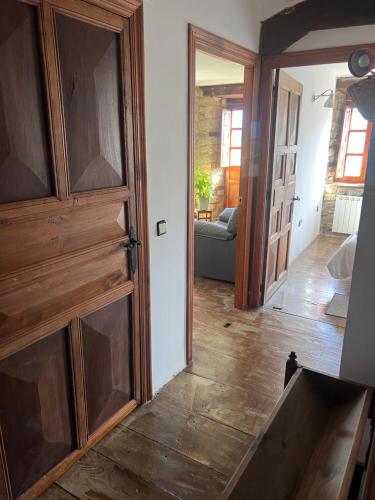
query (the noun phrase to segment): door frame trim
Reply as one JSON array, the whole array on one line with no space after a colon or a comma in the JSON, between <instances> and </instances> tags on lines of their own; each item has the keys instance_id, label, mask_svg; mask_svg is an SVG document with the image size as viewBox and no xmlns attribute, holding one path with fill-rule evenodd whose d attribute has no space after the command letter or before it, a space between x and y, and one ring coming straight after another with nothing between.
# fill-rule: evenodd
<instances>
[{"instance_id":1,"label":"door frame trim","mask_svg":"<svg viewBox=\"0 0 375 500\"><path fill-rule=\"evenodd\" d=\"M257 186L255 209L254 246L251 269L252 283L250 294L250 307L258 307L264 303L264 274L266 259L266 236L268 228L267 215L271 200L267 200L267 190L271 168L270 157L272 117L273 75L275 69L281 69L291 67L309 66L334 63L346 62L353 51L364 46L375 49L375 44L365 44L285 53L276 55L262 56L262 65L260 79L259 111L260 133L260 144L259 157L260 165Z\"/></svg>"},{"instance_id":2,"label":"door frame trim","mask_svg":"<svg viewBox=\"0 0 375 500\"><path fill-rule=\"evenodd\" d=\"M145 97L144 50L144 28L143 5L135 0L131 4L139 4L130 17L130 33L131 45L134 51L132 59L133 111L134 159L134 177L136 197L137 227L138 237L143 243L138 249L139 262L143 264L138 267L140 318L140 326L141 384L141 400L143 404L152 399L151 325L150 286L150 265L148 207L147 198L147 169L146 146Z\"/></svg>"},{"instance_id":3,"label":"door frame trim","mask_svg":"<svg viewBox=\"0 0 375 500\"><path fill-rule=\"evenodd\" d=\"M186 351L187 365L192 362L193 308L194 266L194 159L195 106L196 54L197 49L209 54L240 64L245 67L244 82L244 102L243 145L240 185L241 208L238 221L235 297L235 308L246 309L249 304L250 243L253 197L253 188L255 156L256 129L253 125L257 116L257 108L260 59L259 55L252 51L193 25L189 24L188 30L189 38L188 60L189 65L188 138L188 181L187 204L187 259L186 338Z\"/></svg>"}]
</instances>

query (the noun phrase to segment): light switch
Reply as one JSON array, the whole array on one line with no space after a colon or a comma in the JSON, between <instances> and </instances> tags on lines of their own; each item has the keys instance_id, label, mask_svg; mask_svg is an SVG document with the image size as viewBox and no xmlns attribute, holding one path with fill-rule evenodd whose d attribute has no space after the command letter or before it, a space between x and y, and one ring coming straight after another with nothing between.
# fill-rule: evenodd
<instances>
[{"instance_id":1,"label":"light switch","mask_svg":"<svg viewBox=\"0 0 375 500\"><path fill-rule=\"evenodd\" d=\"M160 236L166 234L167 230L167 228L166 221L164 220L160 220L162 221L158 221L156 225L157 225L157 236Z\"/></svg>"}]
</instances>

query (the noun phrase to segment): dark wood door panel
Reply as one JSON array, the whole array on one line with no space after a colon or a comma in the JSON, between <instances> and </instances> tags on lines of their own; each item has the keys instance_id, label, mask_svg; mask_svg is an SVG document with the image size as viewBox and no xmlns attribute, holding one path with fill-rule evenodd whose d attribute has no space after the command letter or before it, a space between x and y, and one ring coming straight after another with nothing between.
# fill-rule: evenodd
<instances>
[{"instance_id":1,"label":"dark wood door panel","mask_svg":"<svg viewBox=\"0 0 375 500\"><path fill-rule=\"evenodd\" d=\"M79 252L107 241L124 238L128 234L126 208L122 201L114 203L104 204L97 204L83 207L72 205L66 208L58 206L54 210L31 216L22 217L16 220L9 220L5 224L5 217L0 227L0 275L13 272L28 266L32 266L47 260L61 257L72 252Z\"/></svg>"},{"instance_id":2,"label":"dark wood door panel","mask_svg":"<svg viewBox=\"0 0 375 500\"><path fill-rule=\"evenodd\" d=\"M124 247L129 241L130 227L147 247L143 116L142 13L125 7L134 0L123 0L114 14L110 5L82 0L0 0L0 443L0 499L36 498L46 486L141 402L149 398L147 319L140 307L140 300L147 307L147 252L137 246L138 267L130 269L128 250Z\"/></svg>"},{"instance_id":3,"label":"dark wood door panel","mask_svg":"<svg viewBox=\"0 0 375 500\"><path fill-rule=\"evenodd\" d=\"M277 237L273 242L269 244L268 263L266 278L266 285L268 289L272 287L277 280L278 266L279 239Z\"/></svg>"},{"instance_id":4,"label":"dark wood door panel","mask_svg":"<svg viewBox=\"0 0 375 500\"><path fill-rule=\"evenodd\" d=\"M73 451L76 446L73 418L72 393L66 332L62 330L0 362L0 422L13 497L17 497Z\"/></svg>"},{"instance_id":5,"label":"dark wood door panel","mask_svg":"<svg viewBox=\"0 0 375 500\"><path fill-rule=\"evenodd\" d=\"M54 192L52 179L48 140L49 133L47 132L43 82L41 67L41 56L38 37L38 7L12 0L2 0L0 10L0 203L46 197Z\"/></svg>"},{"instance_id":6,"label":"dark wood door panel","mask_svg":"<svg viewBox=\"0 0 375 500\"><path fill-rule=\"evenodd\" d=\"M278 108L276 116L276 133L275 146L278 147L287 145L288 123L288 116L289 96L289 92L284 88L280 88L278 99Z\"/></svg>"},{"instance_id":7,"label":"dark wood door panel","mask_svg":"<svg viewBox=\"0 0 375 500\"><path fill-rule=\"evenodd\" d=\"M121 58L120 34L112 31L88 24L64 15L56 13L56 23L63 98L70 187L72 192L85 191L118 186L126 184L124 162L123 134L121 78Z\"/></svg>"},{"instance_id":8,"label":"dark wood door panel","mask_svg":"<svg viewBox=\"0 0 375 500\"><path fill-rule=\"evenodd\" d=\"M93 434L105 421L122 408L134 398L133 390L132 369L131 308L131 298L128 296L101 309L82 319L81 324L83 344L83 356L85 379L85 386L87 402L88 428L89 434Z\"/></svg>"},{"instance_id":9,"label":"dark wood door panel","mask_svg":"<svg viewBox=\"0 0 375 500\"><path fill-rule=\"evenodd\" d=\"M296 176L296 164L300 108L303 86L283 71L278 70L276 81L277 96L274 103L275 108L274 112L275 120L273 126L274 137L272 175L270 184L271 204L269 216L267 256L265 270L265 301L273 294L285 279L287 274L292 223L293 209L293 200L295 192Z\"/></svg>"},{"instance_id":10,"label":"dark wood door panel","mask_svg":"<svg viewBox=\"0 0 375 500\"><path fill-rule=\"evenodd\" d=\"M93 299L118 288L125 288L129 291L133 290L133 285L129 278L129 273L126 253L118 243L107 247L71 258L63 260L57 264L21 274L15 279L4 280L0 281L0 344L11 341L13 337L29 331L46 322L52 322L57 316L63 316L67 322L75 316L80 306Z\"/></svg>"}]
</instances>

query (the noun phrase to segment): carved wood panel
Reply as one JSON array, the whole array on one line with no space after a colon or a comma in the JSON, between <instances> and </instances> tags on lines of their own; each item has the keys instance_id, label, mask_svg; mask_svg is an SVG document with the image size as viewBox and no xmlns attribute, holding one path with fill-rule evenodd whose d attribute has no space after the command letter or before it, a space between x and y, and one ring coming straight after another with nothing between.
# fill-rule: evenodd
<instances>
[{"instance_id":1,"label":"carved wood panel","mask_svg":"<svg viewBox=\"0 0 375 500\"><path fill-rule=\"evenodd\" d=\"M56 14L57 30L66 131L70 188L72 192L85 191L124 185L123 145L122 141L120 73L121 75L120 54L120 34L100 28L63 15Z\"/></svg>"},{"instance_id":2,"label":"carved wood panel","mask_svg":"<svg viewBox=\"0 0 375 500\"><path fill-rule=\"evenodd\" d=\"M12 0L2 0L0 20L0 203L39 198L50 196L53 192L46 120L43 79L40 62L41 54L38 36L38 12L36 7Z\"/></svg>"},{"instance_id":3,"label":"carved wood panel","mask_svg":"<svg viewBox=\"0 0 375 500\"><path fill-rule=\"evenodd\" d=\"M111 416L123 407L133 398L131 336L131 312L130 301L129 297L107 306L82 319L83 356L85 375L85 385L87 401L88 427L89 434L93 433Z\"/></svg>"},{"instance_id":4,"label":"carved wood panel","mask_svg":"<svg viewBox=\"0 0 375 500\"><path fill-rule=\"evenodd\" d=\"M38 479L69 454L75 448L75 434L73 422L73 412L70 371L66 332L61 330L0 362L0 422L12 492L15 498L25 491Z\"/></svg>"}]
</instances>

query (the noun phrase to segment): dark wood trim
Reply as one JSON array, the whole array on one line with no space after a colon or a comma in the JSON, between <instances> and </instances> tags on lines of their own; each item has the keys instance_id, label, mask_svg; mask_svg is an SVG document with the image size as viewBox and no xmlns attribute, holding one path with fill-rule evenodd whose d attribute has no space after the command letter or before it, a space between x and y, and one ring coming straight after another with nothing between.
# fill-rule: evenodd
<instances>
[{"instance_id":1,"label":"dark wood trim","mask_svg":"<svg viewBox=\"0 0 375 500\"><path fill-rule=\"evenodd\" d=\"M352 52L360 48L363 48L363 44L359 45L353 45L338 47L334 47L319 49L315 49L303 51L288 52L283 54L270 55L266 56L262 56L262 62L264 67L278 68L295 67L309 65L329 64L334 63L347 62ZM375 48L375 43L367 43L365 47Z\"/></svg>"},{"instance_id":2,"label":"dark wood trim","mask_svg":"<svg viewBox=\"0 0 375 500\"><path fill-rule=\"evenodd\" d=\"M267 197L270 163L270 151L272 112L272 100L274 69L282 68L346 62L353 51L363 46L359 45L349 46L287 53L262 57L262 62L260 82L260 108L259 112L260 122L260 146L259 173L256 191L255 224L253 237L254 247L251 269L252 282L250 298L250 307L258 307L264 302L263 290L265 255L265 244L267 229L267 214L268 208ZM375 48L375 44L365 44L371 48Z\"/></svg>"},{"instance_id":3,"label":"dark wood trim","mask_svg":"<svg viewBox=\"0 0 375 500\"><path fill-rule=\"evenodd\" d=\"M85 388L84 375L84 361L83 354L82 333L80 320L76 318L71 321L68 329L69 337L70 357L71 355L72 373L73 389L75 405L75 417L77 433L77 440L78 448L81 449L87 444L88 438L88 428L87 409Z\"/></svg>"},{"instance_id":4,"label":"dark wood trim","mask_svg":"<svg viewBox=\"0 0 375 500\"><path fill-rule=\"evenodd\" d=\"M375 23L375 13L373 0L363 0L360 2L352 2L345 0L305 0L281 11L264 21L262 24L260 40L260 52L262 55L269 54L280 54L297 41L312 31L366 25Z\"/></svg>"},{"instance_id":5,"label":"dark wood trim","mask_svg":"<svg viewBox=\"0 0 375 500\"><path fill-rule=\"evenodd\" d=\"M259 147L259 133L257 125L260 67L259 57L254 67L245 67L244 110L244 127L247 132L247 140L244 144L243 154L245 159L244 164L249 166L248 169L241 167L240 190L240 198L242 201L242 210L239 214L236 271L235 302L235 306L241 309L249 308L250 302L250 297L253 286L253 281L250 273L251 263L251 249L253 230L253 217L254 181L258 167L257 163L258 156L257 152Z\"/></svg>"},{"instance_id":6,"label":"dark wood trim","mask_svg":"<svg viewBox=\"0 0 375 500\"><path fill-rule=\"evenodd\" d=\"M43 2L41 6L42 30L42 37L44 50L45 68L47 85L48 103L51 125L51 141L54 164L55 191L56 195L59 200L66 200L69 196L69 182L67 160L64 123L63 112L61 104L61 93L56 42L54 16L52 8L47 2Z\"/></svg>"},{"instance_id":7,"label":"dark wood trim","mask_svg":"<svg viewBox=\"0 0 375 500\"><path fill-rule=\"evenodd\" d=\"M189 91L188 114L189 118L188 135L188 153L187 246L187 285L186 356L188 365L192 360L193 301L194 273L194 135L195 107L195 55L198 50L238 63L245 67L244 97L243 157L241 169L240 192L240 212L238 224L238 235L236 269L235 306L244 309L248 307L249 287L250 237L252 210L252 190L254 170L254 136L256 127L252 127L254 118L257 99L257 87L258 65L259 59L256 53L192 25L189 25L189 50L188 54L189 68Z\"/></svg>"},{"instance_id":8,"label":"dark wood trim","mask_svg":"<svg viewBox=\"0 0 375 500\"><path fill-rule=\"evenodd\" d=\"M190 214L194 214L194 161L195 113L195 95L196 51L197 47L195 34L192 26L189 26L189 50L188 54L189 72L189 89L188 112L188 169L187 204L187 275L186 330L186 361L188 365L192 362L192 346L193 324L193 302L194 280L194 217Z\"/></svg>"},{"instance_id":9,"label":"dark wood trim","mask_svg":"<svg viewBox=\"0 0 375 500\"><path fill-rule=\"evenodd\" d=\"M136 401L132 400L109 420L98 429L95 433L91 435L88 441L84 447L78 450L73 451L67 458L60 463L30 488L20 496L19 496L17 500L28 500L38 498L42 493L65 473L83 456L121 422L126 417L137 408L138 404Z\"/></svg>"},{"instance_id":10,"label":"dark wood trim","mask_svg":"<svg viewBox=\"0 0 375 500\"><path fill-rule=\"evenodd\" d=\"M130 24L128 20L124 20L124 28L121 34L121 59L122 79L124 83L122 98L122 107L123 123L124 143L126 147L125 155L126 161L126 172L127 184L131 193L135 193L135 196L131 196L128 203L128 209L126 213L127 227L135 230L138 237L138 219L137 214L138 192L135 185L135 158L133 145L134 129L133 114L135 119L138 112L137 108L133 104L133 70L134 66L131 63L131 53L134 52L134 46L131 41L130 36ZM142 385L141 362L141 349L140 324L143 313L140 303L139 282L139 273L142 266L137 266L136 272L131 271L131 278L134 284L134 289L130 303L132 322L133 347L132 354L133 377L132 385L134 389L134 399L141 403Z\"/></svg>"},{"instance_id":11,"label":"dark wood trim","mask_svg":"<svg viewBox=\"0 0 375 500\"><path fill-rule=\"evenodd\" d=\"M6 461L5 451L4 448L4 444L1 427L0 428L0 500L12 500L12 496L11 487L8 469Z\"/></svg>"},{"instance_id":12,"label":"dark wood trim","mask_svg":"<svg viewBox=\"0 0 375 500\"><path fill-rule=\"evenodd\" d=\"M141 367L142 378L141 383L141 399L143 403L152 399L151 334L150 280L149 234L148 229L147 182L146 145L145 125L144 74L143 8L141 5L130 19L130 34L132 50L137 56L137 60L133 62L132 72L133 90L132 94L133 102L133 123L134 145L135 177L135 183L137 207L138 235L142 242L142 246L138 248L139 256L139 261L143 263L138 269L139 289L139 300L141 312L140 317L140 335Z\"/></svg>"},{"instance_id":13,"label":"dark wood trim","mask_svg":"<svg viewBox=\"0 0 375 500\"><path fill-rule=\"evenodd\" d=\"M136 14L138 10L143 4L143 0L85 0L85 1L94 5L98 5L104 9L124 17L130 17L134 14Z\"/></svg>"},{"instance_id":14,"label":"dark wood trim","mask_svg":"<svg viewBox=\"0 0 375 500\"><path fill-rule=\"evenodd\" d=\"M191 38L195 41L196 49L237 63L246 66L255 66L258 58L258 54L235 43L228 41L221 37L211 33L205 30L190 24L189 27L189 31L191 34Z\"/></svg>"},{"instance_id":15,"label":"dark wood trim","mask_svg":"<svg viewBox=\"0 0 375 500\"><path fill-rule=\"evenodd\" d=\"M100 7L100 2L96 2L96 5L80 0L44 0L44 2L49 3L54 12L52 13L58 12L62 13L74 19L83 20L87 23L100 27L107 28L111 31L121 33L124 27L124 16L120 16L104 9Z\"/></svg>"},{"instance_id":16,"label":"dark wood trim","mask_svg":"<svg viewBox=\"0 0 375 500\"><path fill-rule=\"evenodd\" d=\"M219 85L212 85L200 86L203 92L203 96L228 98L233 99L233 98L238 99L243 99L243 84L221 84Z\"/></svg>"},{"instance_id":17,"label":"dark wood trim","mask_svg":"<svg viewBox=\"0 0 375 500\"><path fill-rule=\"evenodd\" d=\"M374 395L373 393L372 412L370 409L370 416L372 423L372 440L368 454L367 466L364 475L361 500L373 500L375 497L375 445L374 422L374 417L373 413L374 403Z\"/></svg>"}]
</instances>

